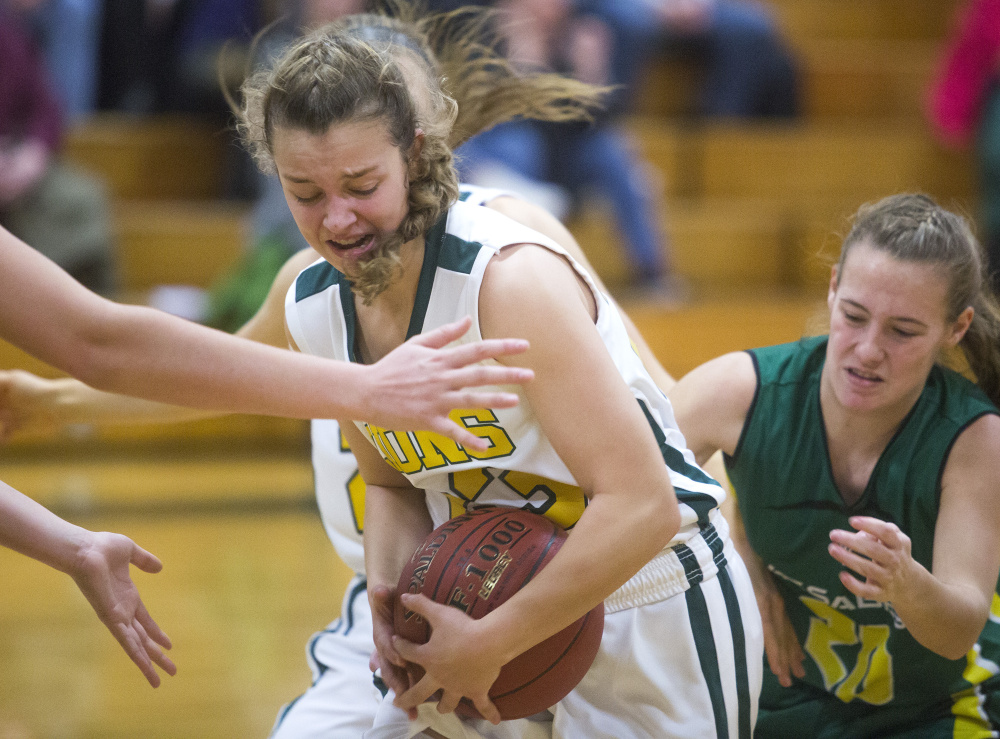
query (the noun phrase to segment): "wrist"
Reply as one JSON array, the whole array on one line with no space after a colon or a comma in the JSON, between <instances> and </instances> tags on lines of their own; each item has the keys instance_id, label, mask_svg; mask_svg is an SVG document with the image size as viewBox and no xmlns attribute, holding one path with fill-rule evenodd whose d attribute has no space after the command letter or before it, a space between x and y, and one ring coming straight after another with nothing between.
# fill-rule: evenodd
<instances>
[{"instance_id":1,"label":"wrist","mask_svg":"<svg viewBox=\"0 0 1000 739\"><path fill-rule=\"evenodd\" d=\"M52 551L53 560L48 563L58 570L68 575L75 580L79 580L84 571L88 553L92 548L94 533L76 525L68 524L69 527L63 536L61 545Z\"/></svg>"}]
</instances>

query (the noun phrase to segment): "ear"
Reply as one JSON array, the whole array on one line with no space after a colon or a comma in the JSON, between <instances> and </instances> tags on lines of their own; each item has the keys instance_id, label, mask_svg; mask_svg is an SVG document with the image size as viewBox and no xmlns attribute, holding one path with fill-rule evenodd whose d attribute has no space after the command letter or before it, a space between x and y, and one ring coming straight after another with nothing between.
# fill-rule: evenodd
<instances>
[{"instance_id":1,"label":"ear","mask_svg":"<svg viewBox=\"0 0 1000 739\"><path fill-rule=\"evenodd\" d=\"M425 135L422 129L418 127L415 131L415 136L408 154L408 158L409 172L412 180L417 165L420 159L425 139Z\"/></svg>"},{"instance_id":2,"label":"ear","mask_svg":"<svg viewBox=\"0 0 1000 739\"><path fill-rule=\"evenodd\" d=\"M974 317L975 312L973 306L968 306L959 316L952 325L948 335L945 340L948 347L951 348L957 345L962 339L968 330Z\"/></svg>"},{"instance_id":3,"label":"ear","mask_svg":"<svg viewBox=\"0 0 1000 739\"><path fill-rule=\"evenodd\" d=\"M834 306L835 298L838 286L839 275L838 274L838 265L836 264L831 267L831 274L828 292L828 307L831 312Z\"/></svg>"}]
</instances>

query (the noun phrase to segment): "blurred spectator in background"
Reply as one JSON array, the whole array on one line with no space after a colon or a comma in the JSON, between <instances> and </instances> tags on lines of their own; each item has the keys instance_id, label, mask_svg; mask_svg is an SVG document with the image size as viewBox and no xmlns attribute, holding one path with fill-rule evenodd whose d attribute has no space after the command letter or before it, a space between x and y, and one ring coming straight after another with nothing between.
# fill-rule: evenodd
<instances>
[{"instance_id":1,"label":"blurred spectator in background","mask_svg":"<svg viewBox=\"0 0 1000 739\"><path fill-rule=\"evenodd\" d=\"M972 146L974 150L981 201L979 221L995 288L1000 290L1000 0L972 0L960 8L953 31L947 43L939 71L932 84L929 99L929 116L934 131L944 144L958 148Z\"/></svg>"},{"instance_id":2,"label":"blurred spectator in background","mask_svg":"<svg viewBox=\"0 0 1000 739\"><path fill-rule=\"evenodd\" d=\"M104 0L5 0L10 11L18 16L31 30L43 51L51 79L62 104L64 112L71 122L92 113L96 107L97 99L100 38Z\"/></svg>"},{"instance_id":3,"label":"blurred spectator in background","mask_svg":"<svg viewBox=\"0 0 1000 739\"><path fill-rule=\"evenodd\" d=\"M624 107L624 88L613 88L608 97L607 106L592 123L544 123L528 120L517 120L500 125L470 140L456 152L460 179L473 184L510 189L543 206L563 219L587 194L596 193L608 201L613 211L616 229L629 260L634 278L631 289L637 297L681 298L682 287L670 268L666 238L660 226L660 193L658 185L649 175L647 166L636 154L624 130L617 124ZM513 63L527 69L544 69L570 75L592 84L605 85L615 83L615 33L600 16L578 10L571 0L502 0L495 5L501 12L499 34Z\"/></svg>"},{"instance_id":4,"label":"blurred spectator in background","mask_svg":"<svg viewBox=\"0 0 1000 739\"><path fill-rule=\"evenodd\" d=\"M59 155L62 126L60 107L45 70L41 54L26 27L5 7L0 7L0 224L55 262L92 290L107 294L115 289L115 274L107 197L98 181L63 164Z\"/></svg>"},{"instance_id":5,"label":"blurred spectator in background","mask_svg":"<svg viewBox=\"0 0 1000 739\"><path fill-rule=\"evenodd\" d=\"M798 77L794 60L782 39L767 7L754 0L579 0L581 7L605 19L618 35L620 52L616 62L616 81L632 88L652 55L675 56L694 59L704 71L697 113L711 117L743 118L796 116L799 109Z\"/></svg>"}]
</instances>

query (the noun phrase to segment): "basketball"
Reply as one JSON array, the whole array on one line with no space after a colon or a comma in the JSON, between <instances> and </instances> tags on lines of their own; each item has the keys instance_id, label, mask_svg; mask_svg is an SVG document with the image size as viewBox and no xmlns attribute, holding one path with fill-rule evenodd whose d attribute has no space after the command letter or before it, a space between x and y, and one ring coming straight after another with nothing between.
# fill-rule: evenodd
<instances>
[{"instance_id":1,"label":"basketball","mask_svg":"<svg viewBox=\"0 0 1000 739\"><path fill-rule=\"evenodd\" d=\"M433 531L416 551L402 571L397 592L421 593L436 602L457 607L473 618L481 618L505 602L555 556L568 534L546 517L524 509L501 506L485 506L449 520ZM601 641L604 618L602 603L577 621L523 653L503 667L489 694L504 720L529 716L553 706L576 686L593 663ZM403 608L398 598L394 612L395 633L414 643L426 643L430 637L430 626L422 617ZM482 718L471 702L464 697L455 712L471 718Z\"/></svg>"}]
</instances>

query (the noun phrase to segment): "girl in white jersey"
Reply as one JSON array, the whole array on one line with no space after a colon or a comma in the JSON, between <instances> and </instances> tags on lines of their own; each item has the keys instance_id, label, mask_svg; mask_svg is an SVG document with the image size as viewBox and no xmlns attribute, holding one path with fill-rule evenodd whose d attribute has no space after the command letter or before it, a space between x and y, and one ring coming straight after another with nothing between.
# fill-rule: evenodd
<instances>
[{"instance_id":1,"label":"girl in white jersey","mask_svg":"<svg viewBox=\"0 0 1000 739\"><path fill-rule=\"evenodd\" d=\"M381 32L369 32L375 22L370 17L329 25L290 48L271 70L246 82L241 131L262 163L275 165L295 220L308 243L325 259L300 274L285 303L288 328L299 350L366 363L376 361L412 333L470 314L477 337L517 333L533 344L524 356L536 379L521 393L523 409L479 408L453 414L468 430L491 441L489 451L464 448L432 434L411 434L372 423L342 424L367 484L365 538L366 567L381 666L399 707L415 719L418 707L440 689L437 711L449 714L463 696L470 698L486 718L499 720L487 692L503 664L606 600L606 626L600 654L583 682L553 710L555 736L749 736L760 675L760 625L745 570L729 542L718 508L722 489L696 466L675 426L669 405L632 351L618 312L555 243L488 210L459 204L450 148L463 138L516 112L528 112L539 87L513 75L503 61L444 29L444 58L461 59L448 77L450 87L479 87L478 106L460 107L441 89L429 46L404 42L411 64L426 71L426 84L411 89L430 98L419 117L401 67L389 47L420 32L411 23L383 20ZM509 601L478 622L419 597L403 597L406 606L423 614L434 626L430 642L420 647L393 638L390 615L394 588L402 565L433 525L422 491L450 496L450 514L487 502L533 507L571 529L569 539L549 565ZM409 736L411 731L385 705L370 736ZM423 665L427 674L411 686L404 669L408 660ZM572 103L575 94L567 82L558 95ZM433 19L421 22L432 36L441 29ZM522 110L496 109L514 100Z\"/></svg>"},{"instance_id":2,"label":"girl in white jersey","mask_svg":"<svg viewBox=\"0 0 1000 739\"><path fill-rule=\"evenodd\" d=\"M340 616L310 639L305 652L314 678L310 688L280 711L271 739L354 739L371 727L382 696L372 681L368 662L374 649L370 611L365 586L363 544L363 484L358 475L357 464L342 437L336 420L315 420L311 422L312 453L317 501L322 522L338 556L356 574L345 592ZM107 425L175 422L207 417L213 414L97 391L73 379L47 380L20 371L0 372L0 435L6 437L18 430L43 430L75 424ZM578 246L563 226L546 211L504 191L461 185L461 200L492 208L551 236L594 274ZM238 332L240 336L280 347L287 346L284 330L284 298L296 274L316 260L310 249L291 258L276 279L259 313ZM659 387L666 392L673 382L630 322L628 332ZM512 736L527 736L546 727L524 722L513 722ZM451 736L446 727L437 726L438 732Z\"/></svg>"}]
</instances>

